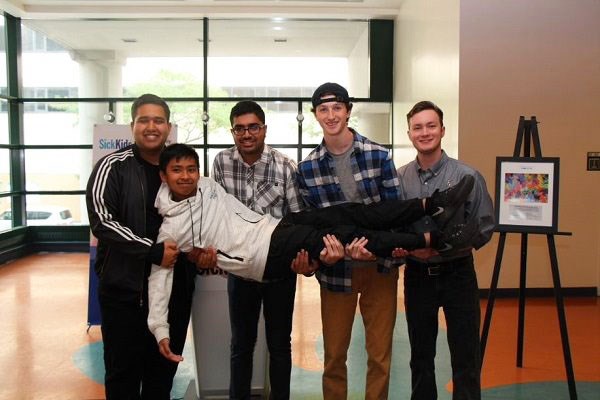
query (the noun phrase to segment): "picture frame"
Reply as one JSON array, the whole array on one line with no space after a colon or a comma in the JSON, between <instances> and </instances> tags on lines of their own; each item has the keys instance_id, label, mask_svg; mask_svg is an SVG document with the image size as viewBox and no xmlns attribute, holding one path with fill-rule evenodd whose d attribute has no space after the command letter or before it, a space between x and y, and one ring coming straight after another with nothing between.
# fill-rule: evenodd
<instances>
[{"instance_id":1,"label":"picture frame","mask_svg":"<svg viewBox=\"0 0 600 400\"><path fill-rule=\"evenodd\" d=\"M538 158L522 157L496 157L496 189L495 206L497 227L496 231L504 232L541 233L556 233L558 229L559 169L559 158L551 157Z\"/></svg>"}]
</instances>

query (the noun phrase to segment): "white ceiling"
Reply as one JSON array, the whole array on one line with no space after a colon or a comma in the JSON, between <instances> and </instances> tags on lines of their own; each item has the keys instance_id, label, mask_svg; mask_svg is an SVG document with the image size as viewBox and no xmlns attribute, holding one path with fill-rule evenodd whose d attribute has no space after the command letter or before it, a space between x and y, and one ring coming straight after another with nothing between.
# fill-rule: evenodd
<instances>
[{"instance_id":1,"label":"white ceiling","mask_svg":"<svg viewBox=\"0 0 600 400\"><path fill-rule=\"evenodd\" d=\"M113 51L115 59L138 56L189 56L196 48L201 56L202 44L202 17L209 17L210 38L209 47L211 56L239 55L288 56L320 55L346 57L351 53L359 38L364 32L366 24L348 24L347 20L366 20L374 18L396 18L403 0L336 0L328 1L306 0L111 0L0 0L0 8L22 19L26 25L45 34L69 49L87 51L88 56L94 57L93 51L105 51L98 56L105 58ZM331 19L331 24L315 23L315 19ZM127 43L122 39L135 39L136 43ZM234 22L223 20L244 18Z\"/></svg>"},{"instance_id":2,"label":"white ceiling","mask_svg":"<svg viewBox=\"0 0 600 400\"><path fill-rule=\"evenodd\" d=\"M95 56L94 51L98 52L98 56L104 58L110 57L109 52L113 51L116 58L143 56L168 56L173 57L197 55L202 57L203 39L203 25L200 19L131 20L25 20L24 24L33 29L41 32L67 48L78 51L86 58ZM348 21L330 21L326 23L307 20L295 20L275 21L268 19L233 20L211 19L209 23L209 50L211 56L255 56L259 54L263 57L295 57L324 55L331 57L348 57L367 28L366 22Z\"/></svg>"},{"instance_id":3,"label":"white ceiling","mask_svg":"<svg viewBox=\"0 0 600 400\"><path fill-rule=\"evenodd\" d=\"M134 17L149 16L178 17L185 16L189 17L220 16L232 15L239 16L263 16L308 17L313 16L340 18L392 18L397 15L403 0L332 0L328 1L314 0L131 0L127 1L113 0L0 0L0 7L14 15L24 18L73 17Z\"/></svg>"}]
</instances>

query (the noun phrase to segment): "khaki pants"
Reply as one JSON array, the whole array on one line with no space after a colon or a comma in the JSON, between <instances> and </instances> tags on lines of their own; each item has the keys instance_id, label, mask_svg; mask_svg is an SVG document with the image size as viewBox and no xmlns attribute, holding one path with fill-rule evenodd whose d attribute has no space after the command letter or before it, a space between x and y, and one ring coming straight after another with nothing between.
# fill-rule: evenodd
<instances>
[{"instance_id":1,"label":"khaki pants","mask_svg":"<svg viewBox=\"0 0 600 400\"><path fill-rule=\"evenodd\" d=\"M347 398L347 372L346 361L357 302L364 322L367 354L368 358L365 400L378 400L387 399L389 384L393 334L396 317L398 269L394 267L389 274L378 273L376 266L354 268L352 272L352 293L334 292L321 288L321 309L324 344L323 396L325 400L343 400Z\"/></svg>"}]
</instances>

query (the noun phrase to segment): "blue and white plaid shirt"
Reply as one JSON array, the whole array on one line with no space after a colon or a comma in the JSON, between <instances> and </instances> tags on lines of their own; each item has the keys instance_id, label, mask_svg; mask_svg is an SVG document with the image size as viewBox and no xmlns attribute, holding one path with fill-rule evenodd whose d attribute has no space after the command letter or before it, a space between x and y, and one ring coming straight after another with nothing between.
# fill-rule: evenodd
<instances>
[{"instance_id":1,"label":"blue and white plaid shirt","mask_svg":"<svg viewBox=\"0 0 600 400\"><path fill-rule=\"evenodd\" d=\"M400 182L388 149L367 139L351 129L354 135L353 150L350 159L353 175L358 187L358 191L363 203L367 204L384 200L400 198ZM335 164L322 141L298 166L298 186L301 196L308 207L320 208L348 202L340 186L339 179L335 171ZM316 272L321 286L333 291L344 292L351 292L352 267L350 262L340 262L333 266L326 268L321 268ZM378 272L389 272L389 267L395 264L392 258L378 261Z\"/></svg>"}]
</instances>

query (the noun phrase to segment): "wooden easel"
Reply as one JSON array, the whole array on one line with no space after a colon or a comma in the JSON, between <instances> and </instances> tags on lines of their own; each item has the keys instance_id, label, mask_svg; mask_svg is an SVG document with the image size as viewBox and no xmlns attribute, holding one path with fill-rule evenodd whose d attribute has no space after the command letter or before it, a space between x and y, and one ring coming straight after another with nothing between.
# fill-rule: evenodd
<instances>
[{"instance_id":1,"label":"wooden easel","mask_svg":"<svg viewBox=\"0 0 600 400\"><path fill-rule=\"evenodd\" d=\"M517 359L517 367L521 368L523 364L523 346L524 326L527 255L528 233L539 234L535 232L515 232L517 231L499 230L500 234L492 278L481 336L481 361L483 365L485 351L497 289L500 270L507 233L521 233L520 281L519 291ZM566 321L554 236L559 235L571 235L571 232L546 233L553 281L564 359L570 397L571 400L577 400L577 395ZM536 158L541 158L541 148L537 125L536 117L532 116L530 121L521 116L519 122L513 157L527 157L531 157L531 144ZM523 155L521 156L521 148L523 148Z\"/></svg>"}]
</instances>

